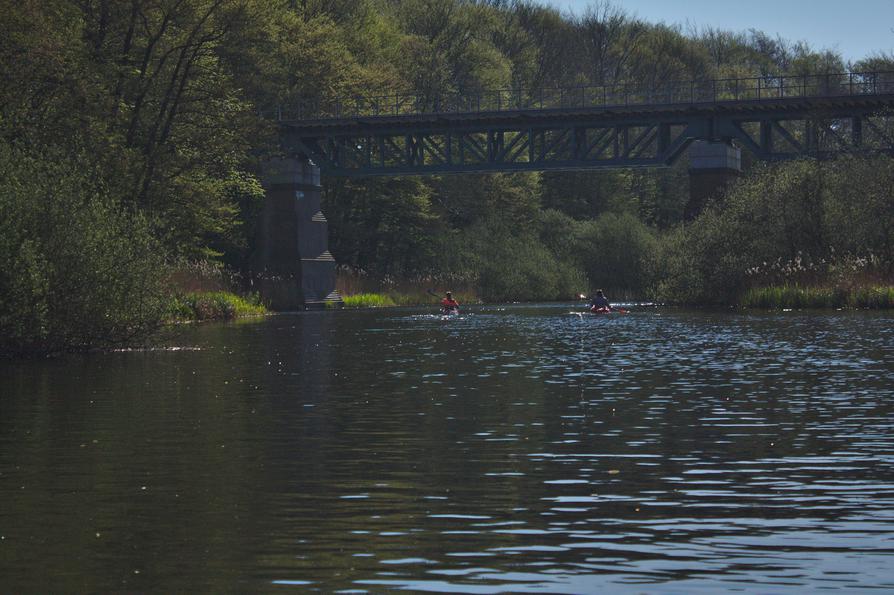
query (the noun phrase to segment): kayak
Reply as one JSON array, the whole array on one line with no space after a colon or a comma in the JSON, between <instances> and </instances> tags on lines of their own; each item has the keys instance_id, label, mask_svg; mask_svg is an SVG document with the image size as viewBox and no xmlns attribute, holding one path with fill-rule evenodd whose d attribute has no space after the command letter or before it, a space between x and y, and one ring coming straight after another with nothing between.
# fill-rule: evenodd
<instances>
[{"instance_id":1,"label":"kayak","mask_svg":"<svg viewBox=\"0 0 894 595\"><path fill-rule=\"evenodd\" d=\"M627 314L628 310L620 308L611 308L602 307L598 308L590 308L588 312L592 314L600 315L619 314Z\"/></svg>"}]
</instances>

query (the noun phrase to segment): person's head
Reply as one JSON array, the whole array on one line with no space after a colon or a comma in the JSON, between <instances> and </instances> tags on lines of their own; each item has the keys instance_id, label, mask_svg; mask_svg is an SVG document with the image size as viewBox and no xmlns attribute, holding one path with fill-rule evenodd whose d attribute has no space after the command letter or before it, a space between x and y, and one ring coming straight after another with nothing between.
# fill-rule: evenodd
<instances>
[{"instance_id":1,"label":"person's head","mask_svg":"<svg viewBox=\"0 0 894 595\"><path fill-rule=\"evenodd\" d=\"M600 289L596 291L596 295L600 297L604 297L603 291Z\"/></svg>"},{"instance_id":2,"label":"person's head","mask_svg":"<svg viewBox=\"0 0 894 595\"><path fill-rule=\"evenodd\" d=\"M448 299L452 299L452 293L449 291L446 292L446 296Z\"/></svg>"}]
</instances>

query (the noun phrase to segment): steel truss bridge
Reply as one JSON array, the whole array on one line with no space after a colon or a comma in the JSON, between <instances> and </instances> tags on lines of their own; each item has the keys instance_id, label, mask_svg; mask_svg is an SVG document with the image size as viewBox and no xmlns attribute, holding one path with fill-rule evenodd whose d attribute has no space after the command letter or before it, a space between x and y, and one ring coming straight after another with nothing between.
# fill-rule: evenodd
<instances>
[{"instance_id":1,"label":"steel truss bridge","mask_svg":"<svg viewBox=\"0 0 894 595\"><path fill-rule=\"evenodd\" d=\"M327 174L341 176L411 175L532 170L564 170L667 166L673 164L694 139L735 144L762 160L772 161L803 157L825 158L845 152L894 153L894 71L821 75L729 79L678 83L658 87L594 86L530 91L515 89L431 97L401 94L355 98L275 110L274 118L278 120L286 147L316 162Z\"/></svg>"}]
</instances>

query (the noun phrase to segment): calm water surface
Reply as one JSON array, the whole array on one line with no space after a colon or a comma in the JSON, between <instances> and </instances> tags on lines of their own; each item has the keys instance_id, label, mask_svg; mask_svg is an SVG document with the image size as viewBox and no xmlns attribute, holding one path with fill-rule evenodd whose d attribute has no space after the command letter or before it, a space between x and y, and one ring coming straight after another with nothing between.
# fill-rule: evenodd
<instances>
[{"instance_id":1,"label":"calm water surface","mask_svg":"<svg viewBox=\"0 0 894 595\"><path fill-rule=\"evenodd\" d=\"M645 310L618 317L576 316L565 306L482 307L451 321L413 309L284 315L247 323L192 326L170 343L178 349L99 354L0 366L0 592L351 592L415 591L589 593L894 592L894 335L892 314L830 313L739 314Z\"/></svg>"}]
</instances>

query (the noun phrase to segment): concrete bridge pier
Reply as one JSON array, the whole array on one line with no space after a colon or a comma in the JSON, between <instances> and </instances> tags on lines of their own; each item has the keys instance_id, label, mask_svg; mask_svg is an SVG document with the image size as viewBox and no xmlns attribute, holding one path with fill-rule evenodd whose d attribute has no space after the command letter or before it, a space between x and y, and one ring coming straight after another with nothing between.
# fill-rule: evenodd
<instances>
[{"instance_id":1,"label":"concrete bridge pier","mask_svg":"<svg viewBox=\"0 0 894 595\"><path fill-rule=\"evenodd\" d=\"M726 186L741 175L741 149L733 145L728 141L711 141L697 140L690 145L689 152L690 197L684 213L685 220L691 220L697 217L708 203L711 198L715 197L723 191Z\"/></svg>"},{"instance_id":2,"label":"concrete bridge pier","mask_svg":"<svg viewBox=\"0 0 894 595\"><path fill-rule=\"evenodd\" d=\"M341 298L335 289L335 261L328 249L328 224L320 209L321 197L320 169L313 162L302 158L273 159L265 164L263 174L266 196L258 227L254 265L256 282L262 298L272 309L280 311L324 307L327 302L341 303Z\"/></svg>"}]
</instances>

